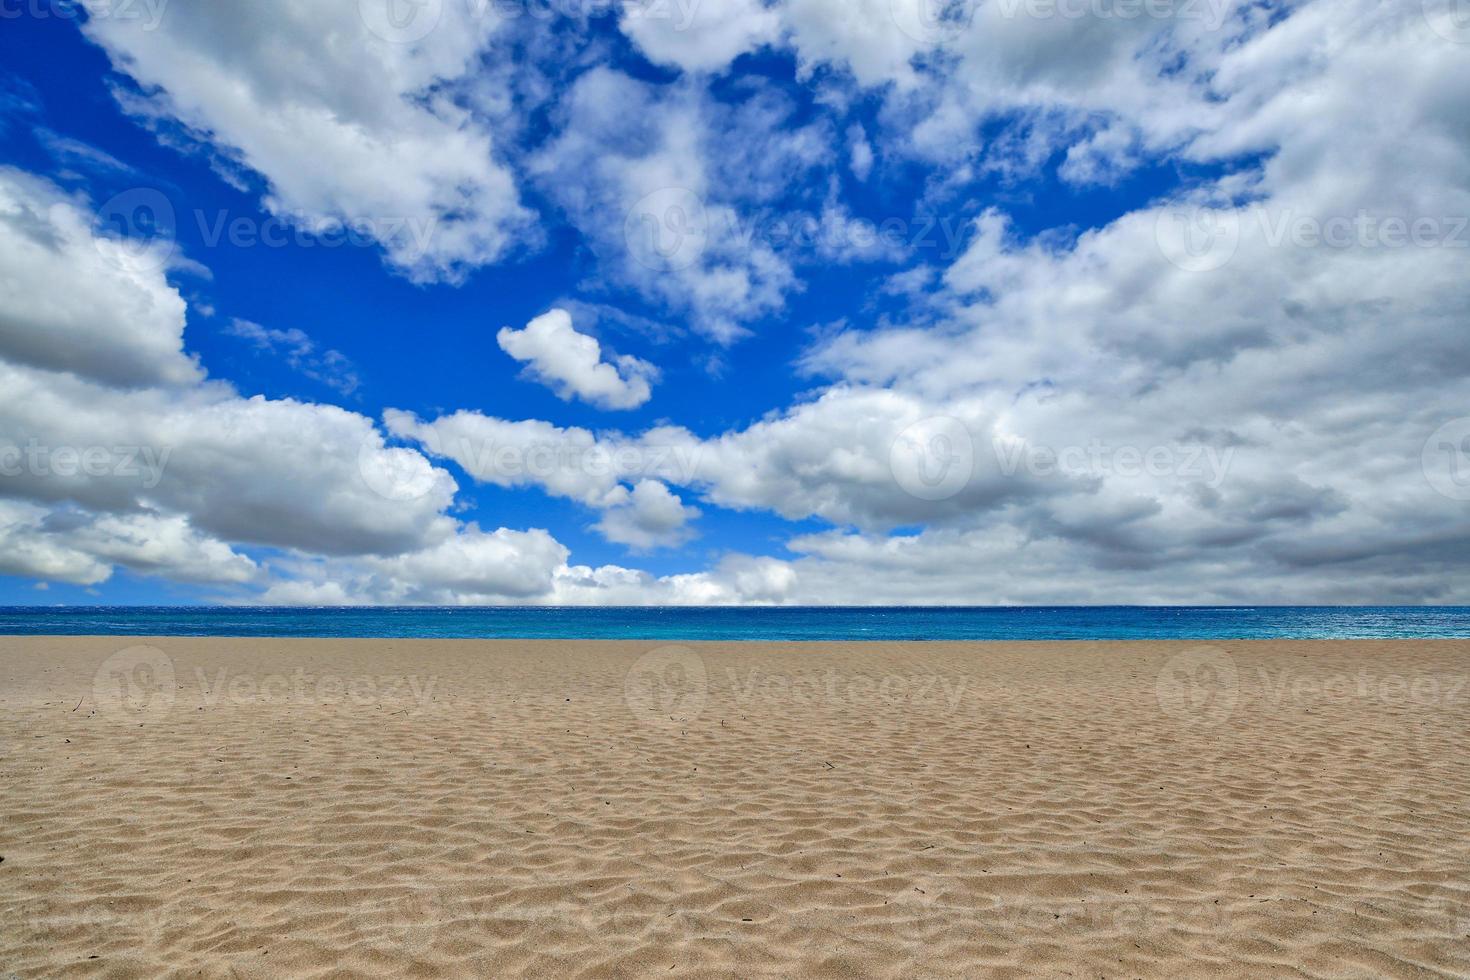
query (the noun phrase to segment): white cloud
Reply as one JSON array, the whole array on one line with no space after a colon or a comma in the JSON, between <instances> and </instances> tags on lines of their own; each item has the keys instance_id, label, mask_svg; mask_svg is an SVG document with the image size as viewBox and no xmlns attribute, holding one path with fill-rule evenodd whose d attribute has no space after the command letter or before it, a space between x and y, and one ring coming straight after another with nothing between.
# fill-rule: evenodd
<instances>
[{"instance_id":1,"label":"white cloud","mask_svg":"<svg viewBox=\"0 0 1470 980\"><path fill-rule=\"evenodd\" d=\"M370 419L338 408L289 400L245 399L224 383L204 382L196 363L182 351L183 300L158 271L133 269L109 275L105 263L88 281L71 283L68 265L88 271L88 256L105 256L114 243L81 224L76 207L45 182L5 172L3 186L13 220L0 223L0 240L20 250L31 276L8 281L8 310L49 312L8 318L0 363L0 497L58 507L75 506L97 516L88 535L71 534L67 541L85 543L93 556L142 566L154 561L147 552L123 547L126 540L172 541L175 554L193 548L211 562L226 556L202 537L329 553L394 553L440 540L454 530L444 513L457 489L451 477L411 450L389 448ZM417 492L405 497L372 478L390 471ZM75 296L85 296L97 320L73 312ZM83 332L116 327L118 337ZM122 310L121 323L105 317L108 310ZM157 563L182 568L178 557Z\"/></svg>"},{"instance_id":2,"label":"white cloud","mask_svg":"<svg viewBox=\"0 0 1470 980\"><path fill-rule=\"evenodd\" d=\"M609 409L631 409L646 403L651 396L650 382L658 373L652 364L629 355L616 356L610 361L604 361L601 346L595 338L576 331L567 310L554 309L534 319L521 331L503 327L497 334L498 345L511 357L527 365L527 372L532 379L549 387L565 400L577 397L599 407Z\"/></svg>"},{"instance_id":3,"label":"white cloud","mask_svg":"<svg viewBox=\"0 0 1470 980\"><path fill-rule=\"evenodd\" d=\"M107 580L112 572L108 563L75 547L64 539L45 533L43 525L48 512L44 507L0 499L0 573L85 585L93 585Z\"/></svg>"},{"instance_id":4,"label":"white cloud","mask_svg":"<svg viewBox=\"0 0 1470 980\"><path fill-rule=\"evenodd\" d=\"M291 400L240 397L229 385L207 381L182 350L182 298L155 270L98 276L93 284L98 310L128 299L142 282L171 316L130 318L136 342L114 358L138 366L135 379L102 362L65 360L85 322L35 316L11 319L0 362L0 572L82 585L101 584L119 566L180 582L232 589L233 595L285 602L485 602L543 598L551 593L569 554L547 531L484 530L446 516L457 488L451 477L413 449L389 446L371 420L340 408ZM8 245L24 250L32 269L48 273L8 283L16 310L44 309L67 261L105 255L110 244L78 220L79 208L44 181L5 171L4 187L13 220L0 225ZM315 352L303 335L243 324L239 334L304 356ZM636 527L653 528L669 516L640 493L636 504L614 483L608 504L637 509ZM284 552L269 570L235 549L234 542L271 546ZM107 337L85 339L104 347Z\"/></svg>"},{"instance_id":5,"label":"white cloud","mask_svg":"<svg viewBox=\"0 0 1470 980\"><path fill-rule=\"evenodd\" d=\"M620 21L622 29L652 61L676 65L688 71L716 71L724 69L736 56L776 40L780 25L779 15L759 0L723 0L719 3L631 3L623 6Z\"/></svg>"},{"instance_id":6,"label":"white cloud","mask_svg":"<svg viewBox=\"0 0 1470 980\"><path fill-rule=\"evenodd\" d=\"M568 551L544 530L483 532L474 523L460 527L455 535L427 548L390 557L343 559L299 563L289 566L296 577L273 585L262 595L262 602L295 605L384 604L506 604L544 598L553 587L553 578L568 558Z\"/></svg>"},{"instance_id":7,"label":"white cloud","mask_svg":"<svg viewBox=\"0 0 1470 980\"><path fill-rule=\"evenodd\" d=\"M119 391L61 375L43 373L0 363L0 415L8 423L0 438L0 452L14 468L0 488L7 496L57 503L71 502L93 510L125 512L151 508L187 514L195 527L228 540L337 553L394 552L444 533L441 515L456 491L452 477L410 453L402 482L421 491L400 499L369 482L376 472L399 472L383 458L401 462L404 451L388 449L370 419L332 406L261 398L242 399L226 386L212 383L183 393L157 389Z\"/></svg>"},{"instance_id":8,"label":"white cloud","mask_svg":"<svg viewBox=\"0 0 1470 980\"><path fill-rule=\"evenodd\" d=\"M408 412L389 410L383 414L386 429L398 438L416 440L433 457L452 459L476 480L507 488L539 487L552 495L572 499L594 508L615 503L617 486L627 476L616 468L618 463L591 431L575 427L563 428L540 420L508 421L464 410L426 423Z\"/></svg>"},{"instance_id":9,"label":"white cloud","mask_svg":"<svg viewBox=\"0 0 1470 980\"><path fill-rule=\"evenodd\" d=\"M620 502L615 503L604 511L597 528L607 539L643 551L661 547L674 547L690 539L694 534L687 524L699 515L698 509L687 506L661 482L647 479L637 482Z\"/></svg>"},{"instance_id":10,"label":"white cloud","mask_svg":"<svg viewBox=\"0 0 1470 980\"><path fill-rule=\"evenodd\" d=\"M754 98L735 110L722 109L689 82L659 88L603 67L582 74L562 102L559 135L529 161L531 170L591 242L618 282L687 315L693 328L725 345L745 335L748 321L781 309L797 282L789 260L760 238L743 216L826 155L821 138L805 129L782 133L789 108Z\"/></svg>"},{"instance_id":11,"label":"white cloud","mask_svg":"<svg viewBox=\"0 0 1470 980\"><path fill-rule=\"evenodd\" d=\"M226 542L197 533L182 515L129 514L125 515L102 515L71 527L54 515L49 523L63 530L62 538L73 542L86 553L99 559L123 565L137 572L164 576L175 581L205 584L247 584L259 579L261 570L252 559L233 550Z\"/></svg>"},{"instance_id":12,"label":"white cloud","mask_svg":"<svg viewBox=\"0 0 1470 980\"><path fill-rule=\"evenodd\" d=\"M612 433L600 435L579 427L564 428L539 420L508 421L465 410L427 423L406 412L389 410L384 418L386 428L399 438L417 441L430 456L453 460L478 481L508 488L538 488L551 495L570 499L602 513L595 528L609 540L643 550L680 544L694 536L687 524L700 513L669 491L665 481L688 485L695 479L701 447L682 429L655 429L634 440Z\"/></svg>"},{"instance_id":13,"label":"white cloud","mask_svg":"<svg viewBox=\"0 0 1470 980\"><path fill-rule=\"evenodd\" d=\"M376 36L366 20L374 5L354 3L299 3L277 0L247 4L176 4L155 21L106 15L107 0L87 0L86 35L106 50L116 70L131 77L145 91L141 98L124 92L123 105L156 120L177 122L233 165L261 175L267 183L264 206L311 229L346 223L380 241L390 265L417 281L460 280L471 270L501 258L529 220L509 169L498 161L492 133L457 104L446 87L468 73L498 24L494 4L433 4L440 22L414 44ZM393 34L384 20L377 32Z\"/></svg>"},{"instance_id":14,"label":"white cloud","mask_svg":"<svg viewBox=\"0 0 1470 980\"><path fill-rule=\"evenodd\" d=\"M183 517L141 513L122 515L95 515L68 509L51 511L37 505L0 499L0 540L5 558L0 560L0 569L7 573L83 585L96 585L110 578L115 563L137 572L195 584L243 584L258 580L261 571L253 560L234 551L227 543L196 532Z\"/></svg>"},{"instance_id":15,"label":"white cloud","mask_svg":"<svg viewBox=\"0 0 1470 980\"><path fill-rule=\"evenodd\" d=\"M0 482L0 568L59 581L98 583L117 565L189 581L211 580L281 602L1074 602L1467 601L1463 556L1470 529L1463 503L1435 491L1424 447L1441 423L1461 416L1470 349L1462 328L1470 297L1461 217L1470 213L1470 136L1464 126L1470 63L1413 9L1358 2L1231 9L1219 28L1185 19L1016 16L1025 6L983 5L973 27L895 23L892 3L795 0L727 9L724 34L678 38L623 20L645 53L699 74L774 35L791 39L807 78L832 65L850 71L846 85L885 86L880 124L865 134L833 121L805 124L761 81L716 99L691 75L661 86L595 68L551 112L552 136L526 164L587 239L599 261L591 291L633 289L722 343L785 306L803 257L748 233L748 218L793 196L839 230L852 221L832 174L831 146L846 147L854 177L873 180L872 158L939 161L929 192L939 201L989 169L1014 182L1051 166L1073 184L1118 182L1141 162L1210 164L1211 177L1087 228L1022 234L999 201L976 218L962 256L892 278L888 294L914 303L871 329L821 334L799 364L823 386L752 423L701 436L676 422L631 435L456 412L432 419L387 411L386 429L421 448L390 447L369 418L322 405L244 397L203 377L183 347L183 302L155 266L96 267L113 243L92 233L82 204L19 174L5 177L0 247L29 273L0 319L0 453L22 465ZM318 78L274 66L249 15L189 13L165 44L97 25L111 51L140 50L135 78L166 78L153 100L270 178L276 197L342 216L394 202L432 213L441 176L486 189L499 168L482 128L431 86L464 72L485 36L473 30L410 50L367 48L386 78L363 79L335 48ZM660 577L622 566L580 566L548 530L487 530L449 516L458 487L430 458L454 460L477 481L571 499L591 509L603 537L639 550L687 542L701 506L767 512L828 527L790 539L785 557L732 554L704 569ZM612 407L648 401L643 362L611 360L564 315L501 333L504 347L560 392ZM405 189L361 191L353 176L377 140L413 155ZM309 172L303 120L325 105L369 147L343 156L340 127L326 127L330 166ZM444 252L413 274L444 277L498 253L490 244ZM239 20L251 27L231 70L202 59ZM446 130L463 134L443 169L424 175L418 155ZM320 43L320 26L286 14L288 51ZM465 219L493 239L508 213L472 205ZM1424 243L1383 242L1390 221L1431 231ZM156 469L122 474L119 454L150 447ZM264 570L236 544L270 545L288 553ZM73 266L94 271L72 296L55 286ZM1299 229L1345 229L1346 241L1297 240ZM815 249L837 262L874 256ZM76 461L99 447L100 473Z\"/></svg>"},{"instance_id":16,"label":"white cloud","mask_svg":"<svg viewBox=\"0 0 1470 980\"><path fill-rule=\"evenodd\" d=\"M165 256L147 246L97 234L86 202L63 193L57 186L13 169L0 167L0 293L0 357L43 368L68 371L112 385L188 385L204 376L195 360L181 351L186 305L164 276Z\"/></svg>"},{"instance_id":17,"label":"white cloud","mask_svg":"<svg viewBox=\"0 0 1470 980\"><path fill-rule=\"evenodd\" d=\"M850 70L862 85L892 83L904 88L914 84L916 77L912 64L913 57L929 47L924 34L913 30L924 12L938 6L925 0L786 0L779 8L803 70L808 73L823 63L835 63Z\"/></svg>"},{"instance_id":18,"label":"white cloud","mask_svg":"<svg viewBox=\"0 0 1470 980\"><path fill-rule=\"evenodd\" d=\"M860 125L854 124L848 128L849 152L849 166L854 176L860 181L867 181L871 172L874 160L874 152L865 132Z\"/></svg>"}]
</instances>

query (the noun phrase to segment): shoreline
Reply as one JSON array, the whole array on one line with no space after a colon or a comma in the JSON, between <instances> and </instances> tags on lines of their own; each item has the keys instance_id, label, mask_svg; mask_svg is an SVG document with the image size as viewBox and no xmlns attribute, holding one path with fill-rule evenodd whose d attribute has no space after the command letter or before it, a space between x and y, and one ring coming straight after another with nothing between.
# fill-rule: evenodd
<instances>
[{"instance_id":1,"label":"shoreline","mask_svg":"<svg viewBox=\"0 0 1470 980\"><path fill-rule=\"evenodd\" d=\"M1113 646L1124 648L1139 648L1195 646L1350 644L1460 644L1470 651L1470 637L1457 636L1369 637L1217 637L1103 638L887 639L765 639L683 639L675 637L438 637L416 636L337 636L94 633L90 634L0 633L0 645L22 641L62 642L177 643L197 641L243 643L482 644L504 646L544 645L643 646L672 644L711 648L725 646L750 649L761 646L819 646L864 648L881 646L952 647L972 647L988 648L1010 646L1044 647Z\"/></svg>"}]
</instances>

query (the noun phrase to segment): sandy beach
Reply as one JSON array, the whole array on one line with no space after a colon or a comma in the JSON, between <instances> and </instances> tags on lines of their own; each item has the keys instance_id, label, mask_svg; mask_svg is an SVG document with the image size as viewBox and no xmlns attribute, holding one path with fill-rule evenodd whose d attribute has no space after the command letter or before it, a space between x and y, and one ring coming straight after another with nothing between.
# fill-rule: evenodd
<instances>
[{"instance_id":1,"label":"sandy beach","mask_svg":"<svg viewBox=\"0 0 1470 980\"><path fill-rule=\"evenodd\" d=\"M0 638L0 977L588 976L1049 977L1450 977L1470 975L1470 641L887 644L716 643Z\"/></svg>"}]
</instances>

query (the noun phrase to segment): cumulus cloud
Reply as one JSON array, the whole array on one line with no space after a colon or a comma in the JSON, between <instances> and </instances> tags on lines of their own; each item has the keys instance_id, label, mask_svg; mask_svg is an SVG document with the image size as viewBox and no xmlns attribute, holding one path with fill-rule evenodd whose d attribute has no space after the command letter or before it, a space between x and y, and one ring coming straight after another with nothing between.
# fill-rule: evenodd
<instances>
[{"instance_id":1,"label":"cumulus cloud","mask_svg":"<svg viewBox=\"0 0 1470 980\"><path fill-rule=\"evenodd\" d=\"M48 374L0 363L0 415L6 419L0 450L12 468L0 492L32 500L74 504L94 510L123 512L157 508L188 514L194 526L228 540L333 553L395 552L441 532L441 514L456 492L453 479L415 453L390 449L370 419L329 405L240 397L225 385L211 384L181 393L157 389L120 391L63 375ZM373 476L406 469L401 482L423 492L397 499ZM302 493L303 486L323 488L322 492Z\"/></svg>"},{"instance_id":2,"label":"cumulus cloud","mask_svg":"<svg viewBox=\"0 0 1470 980\"><path fill-rule=\"evenodd\" d=\"M676 65L688 71L715 71L725 68L736 56L776 40L780 27L780 17L760 0L726 0L717 4L689 4L653 3L623 5L620 21L622 29L652 61Z\"/></svg>"},{"instance_id":3,"label":"cumulus cloud","mask_svg":"<svg viewBox=\"0 0 1470 980\"><path fill-rule=\"evenodd\" d=\"M105 580L114 564L185 581L209 580L278 602L593 603L1465 602L1470 515L1436 477L1433 434L1465 413L1467 277L1470 143L1464 124L1470 62L1414 5L1193 6L1218 19L1025 16L1025 4L983 4L966 20L903 19L905 3L787 0L729 6L686 33L623 17L622 28L648 57L686 71L663 83L604 67L581 70L569 92L543 97L547 136L518 163L580 232L598 262L589 291L630 291L721 344L785 309L810 256L838 263L893 258L848 248L789 250L750 232L750 218L773 206L806 208L839 230L855 220L842 191L855 178L881 195L890 161L924 169L929 201L960 194L989 172L1008 188L1044 172L1071 186L1116 184L1145 162L1195 175L1146 202L1123 196L1084 227L1037 228L1012 219L1018 193L972 209L962 252L878 283L896 315L856 318L816 335L798 365L815 388L756 419L713 432L687 417L628 434L450 410L434 418L389 410L382 431L364 416L312 403L247 397L204 377L183 346L183 303L158 265L103 265L115 241L91 228L84 203L22 174L0 177L0 250L24 275L0 321L0 568L81 585ZM271 205L339 219L392 207L466 224L419 263L385 242L390 260L418 278L450 278L503 253L520 207L482 121L449 95L492 29L483 25L399 49L366 44L366 68L332 48L320 73L275 65L254 15L193 12L150 39L98 19L87 28L134 78L163 88L142 98L269 182ZM598 534L637 551L686 543L703 508L764 512L804 525L777 555L733 554L675 575L579 564L549 529L487 529L452 516L459 487L438 461L452 461L478 483L569 499L590 510ZM647 403L651 373L633 359L610 358L560 310L500 335L503 348L558 393L615 409ZM798 111L765 80L709 80L760 44L789 44L818 106ZM361 41L360 25L281 13L285 51L315 52L326 23ZM369 187L362 170L386 148L409 159L402 188ZM842 100L882 102L876 122L843 116ZM244 23L238 57L215 64L227 28ZM73 267L90 273L69 292L54 286ZM322 130L329 167L302 134Z\"/></svg>"},{"instance_id":4,"label":"cumulus cloud","mask_svg":"<svg viewBox=\"0 0 1470 980\"><path fill-rule=\"evenodd\" d=\"M270 573L235 544L267 546L300 556L355 557L383 576L431 569L434 554L491 553L517 577L526 568L509 560L518 545L539 556L551 550L544 532L523 537L465 526L446 515L457 488L452 478L414 450L391 446L369 418L339 408L287 399L244 398L228 385L207 380L182 349L182 299L156 269L102 266L94 280L70 288L74 293L92 290L97 310L127 305L141 287L150 290L164 315L127 315L127 340L108 363L73 351L90 345L107 354L119 340L80 333L97 327L80 318L64 319L69 298L49 298L71 263L108 255L113 243L78 220L80 207L48 183L7 172L2 183L13 221L0 223L5 243L20 250L36 275L7 282L11 309L50 311L50 316L13 316L0 355L0 529L6 572L85 585L106 581L116 565L178 581L215 586L256 586L268 581Z\"/></svg>"},{"instance_id":5,"label":"cumulus cloud","mask_svg":"<svg viewBox=\"0 0 1470 980\"><path fill-rule=\"evenodd\" d=\"M733 109L720 106L689 82L660 88L601 66L581 75L561 103L558 135L531 159L530 168L623 283L688 315L693 328L725 345L745 335L748 321L781 309L797 282L791 261L758 235L744 216L803 172L817 165L825 154L824 135L810 127L784 131L791 108L769 99L755 99Z\"/></svg>"},{"instance_id":6,"label":"cumulus cloud","mask_svg":"<svg viewBox=\"0 0 1470 980\"><path fill-rule=\"evenodd\" d=\"M106 50L116 71L129 76L142 92L122 91L123 105L156 125L177 127L218 153L224 166L259 175L265 183L264 207L313 231L347 224L379 241L391 266L416 281L455 281L504 255L529 220L510 169L499 160L491 132L458 104L448 87L467 73L499 24L494 5L447 3L416 12L417 21L404 26L373 17L373 4L302 4L281 0L248 4L181 4L157 19L108 16L107 0L87 0L86 35ZM431 27L418 38L403 33Z\"/></svg>"},{"instance_id":7,"label":"cumulus cloud","mask_svg":"<svg viewBox=\"0 0 1470 980\"><path fill-rule=\"evenodd\" d=\"M121 515L93 514L73 509L52 510L26 502L0 500L0 539L4 544L3 570L7 573L82 585L94 585L110 579L114 565L121 565L141 574L161 576L173 581L213 585L250 583L259 579L263 570L250 558L233 550L226 542L196 532L182 516L141 513Z\"/></svg>"},{"instance_id":8,"label":"cumulus cloud","mask_svg":"<svg viewBox=\"0 0 1470 980\"><path fill-rule=\"evenodd\" d=\"M555 573L565 565L569 551L543 530L485 532L471 523L434 546L393 556L297 563L290 567L294 577L272 585L262 596L263 602L293 605L390 604L432 604L437 605L515 603L544 597L551 590Z\"/></svg>"},{"instance_id":9,"label":"cumulus cloud","mask_svg":"<svg viewBox=\"0 0 1470 980\"><path fill-rule=\"evenodd\" d=\"M687 523L699 515L698 509L687 506L661 482L654 480L640 480L622 499L605 510L596 527L608 540L630 546L637 550L648 550L659 547L671 547L684 543L694 535Z\"/></svg>"},{"instance_id":10,"label":"cumulus cloud","mask_svg":"<svg viewBox=\"0 0 1470 980\"><path fill-rule=\"evenodd\" d=\"M111 564L73 546L63 538L45 532L44 525L48 512L46 508L21 502L0 500L0 573L85 585L93 585L107 580L111 574Z\"/></svg>"},{"instance_id":11,"label":"cumulus cloud","mask_svg":"<svg viewBox=\"0 0 1470 980\"><path fill-rule=\"evenodd\" d=\"M384 417L386 429L399 438L415 441L432 457L453 460L477 481L507 488L537 488L550 495L570 499L602 513L594 527L609 540L643 550L680 544L694 536L688 524L700 511L683 505L665 482L689 485L696 477L701 446L681 428L655 429L636 439L574 427L561 427L539 420L510 421L465 410L427 422L407 412L391 410Z\"/></svg>"},{"instance_id":12,"label":"cumulus cloud","mask_svg":"<svg viewBox=\"0 0 1470 980\"><path fill-rule=\"evenodd\" d=\"M187 306L165 277L166 256L150 245L100 234L87 201L64 193L53 184L11 168L0 168L0 281L5 297L0 309L0 357L38 367L69 372L115 386L189 385L204 377L196 361L181 350Z\"/></svg>"},{"instance_id":13,"label":"cumulus cloud","mask_svg":"<svg viewBox=\"0 0 1470 980\"><path fill-rule=\"evenodd\" d=\"M601 346L596 338L580 333L573 327L571 315L564 309L554 309L529 322L522 331L503 327L497 334L498 345L511 357L527 365L526 372L530 378L549 387L565 400L575 397L604 409L632 409L644 404L651 396L650 382L658 376L653 364L629 355L614 356L611 360L604 360Z\"/></svg>"}]
</instances>

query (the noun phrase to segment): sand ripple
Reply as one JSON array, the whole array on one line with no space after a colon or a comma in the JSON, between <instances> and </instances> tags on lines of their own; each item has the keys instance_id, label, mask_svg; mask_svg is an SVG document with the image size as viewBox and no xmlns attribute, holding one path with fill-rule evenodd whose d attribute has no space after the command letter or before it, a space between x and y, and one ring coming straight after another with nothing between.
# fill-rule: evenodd
<instances>
[{"instance_id":1,"label":"sand ripple","mask_svg":"<svg viewBox=\"0 0 1470 980\"><path fill-rule=\"evenodd\" d=\"M1470 643L1223 643L1184 657L1182 644L692 646L648 655L653 644L151 641L167 659L174 691L114 696L99 668L124 642L1 639L0 976L314 976L1309 977L1470 976L1470 689Z\"/></svg>"}]
</instances>

